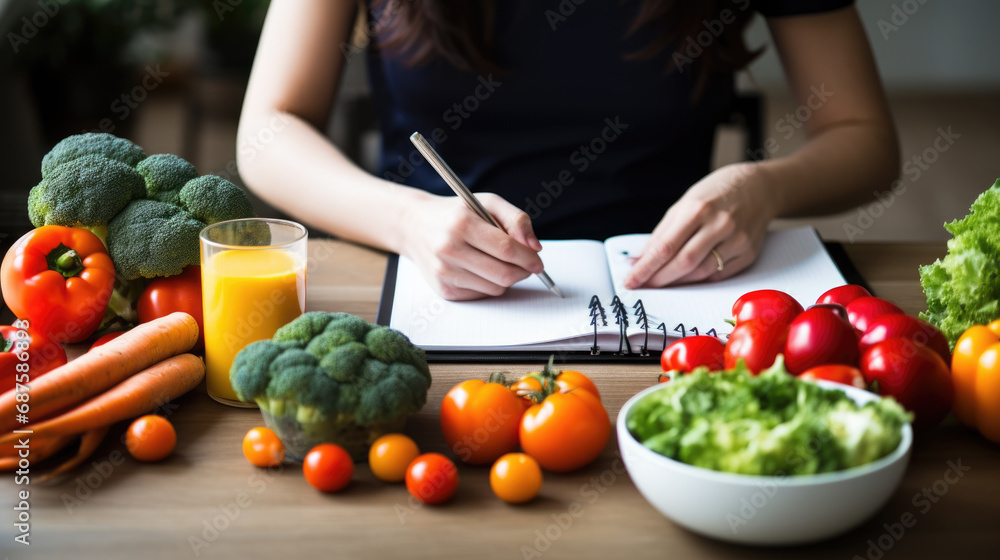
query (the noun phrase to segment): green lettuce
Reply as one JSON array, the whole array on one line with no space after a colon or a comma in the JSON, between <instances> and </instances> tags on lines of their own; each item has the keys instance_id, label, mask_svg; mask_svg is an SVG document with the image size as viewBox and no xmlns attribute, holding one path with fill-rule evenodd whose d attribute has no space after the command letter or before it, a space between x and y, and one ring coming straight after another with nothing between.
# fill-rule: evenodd
<instances>
[{"instance_id":1,"label":"green lettuce","mask_svg":"<svg viewBox=\"0 0 1000 560\"><path fill-rule=\"evenodd\" d=\"M655 452L692 465L720 471L756 475L804 475L841 470L869 463L887 455L897 448L902 438L902 425L913 418L893 398L882 398L859 406L842 391L827 389L789 375L780 359L770 368L756 377L740 362L735 369L711 373L705 367L675 379L636 403L626 421L627 428L637 440Z\"/></svg>"},{"instance_id":2,"label":"green lettuce","mask_svg":"<svg viewBox=\"0 0 1000 560\"><path fill-rule=\"evenodd\" d=\"M967 328L976 324L986 324L1000 316L1000 178L992 187L978 197L965 218L943 225L954 237L948 241L948 252L946 256L920 268L920 278L927 301L927 311L920 314L921 318L938 327L949 340L952 346Z\"/></svg>"}]
</instances>

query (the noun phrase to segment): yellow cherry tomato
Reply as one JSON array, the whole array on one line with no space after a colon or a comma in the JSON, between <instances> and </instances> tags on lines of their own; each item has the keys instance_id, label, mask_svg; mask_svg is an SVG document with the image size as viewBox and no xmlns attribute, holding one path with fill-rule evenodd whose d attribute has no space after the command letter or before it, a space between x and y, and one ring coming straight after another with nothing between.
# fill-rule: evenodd
<instances>
[{"instance_id":1,"label":"yellow cherry tomato","mask_svg":"<svg viewBox=\"0 0 1000 560\"><path fill-rule=\"evenodd\" d=\"M248 431L243 440L242 447L245 457L254 465L258 467L270 467L279 465L283 462L285 455L285 448L282 441L271 429L264 427L255 427Z\"/></svg>"},{"instance_id":2,"label":"yellow cherry tomato","mask_svg":"<svg viewBox=\"0 0 1000 560\"><path fill-rule=\"evenodd\" d=\"M387 482L399 482L404 480L408 466L420 454L417 444L410 438L402 434L395 433L381 436L371 445L369 453L369 465L373 474L378 478Z\"/></svg>"},{"instance_id":3,"label":"yellow cherry tomato","mask_svg":"<svg viewBox=\"0 0 1000 560\"><path fill-rule=\"evenodd\" d=\"M993 330L992 326L974 325L965 331L955 344L952 360L952 375L955 399L953 409L958 420L967 426L976 427L976 381L980 358L986 349L1000 341L1000 336Z\"/></svg>"},{"instance_id":4,"label":"yellow cherry tomato","mask_svg":"<svg viewBox=\"0 0 1000 560\"><path fill-rule=\"evenodd\" d=\"M541 487L543 478L541 469L537 461L532 457L523 453L509 453L500 457L493 465L490 472L490 484L493 491L499 498L509 503L523 503L531 500L537 496Z\"/></svg>"}]
</instances>

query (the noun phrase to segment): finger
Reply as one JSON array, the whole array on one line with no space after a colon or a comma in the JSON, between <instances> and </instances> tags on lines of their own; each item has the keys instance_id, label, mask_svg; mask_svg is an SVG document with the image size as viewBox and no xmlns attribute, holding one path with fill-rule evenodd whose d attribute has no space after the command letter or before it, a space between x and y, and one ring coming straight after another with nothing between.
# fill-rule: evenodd
<instances>
[{"instance_id":1,"label":"finger","mask_svg":"<svg viewBox=\"0 0 1000 560\"><path fill-rule=\"evenodd\" d=\"M710 282L719 281L733 276L749 267L754 262L755 258L753 254L746 253L735 257L731 260L726 262L723 271L715 271L705 279Z\"/></svg>"},{"instance_id":2,"label":"finger","mask_svg":"<svg viewBox=\"0 0 1000 560\"><path fill-rule=\"evenodd\" d=\"M715 255L710 252L700 264L691 272L674 281L672 285L678 285L695 283L703 281L707 279L714 274L719 272L719 262ZM723 269L725 272L725 268L726 264Z\"/></svg>"},{"instance_id":3,"label":"finger","mask_svg":"<svg viewBox=\"0 0 1000 560\"><path fill-rule=\"evenodd\" d=\"M446 262L457 269L464 269L492 283L502 287L508 287L530 276L530 272L522 268L496 259L467 244L464 244L458 248L439 256Z\"/></svg>"},{"instance_id":4,"label":"finger","mask_svg":"<svg viewBox=\"0 0 1000 560\"><path fill-rule=\"evenodd\" d=\"M503 294L506 288L492 283L485 279L467 270L455 267L446 263L441 271L434 276L436 289L443 298L450 301L462 301L480 299L490 296L498 296Z\"/></svg>"},{"instance_id":5,"label":"finger","mask_svg":"<svg viewBox=\"0 0 1000 560\"><path fill-rule=\"evenodd\" d=\"M491 214L506 232L520 243L539 252L543 248L533 230L530 217L523 211L499 196L491 193L481 193L476 195Z\"/></svg>"},{"instance_id":6,"label":"finger","mask_svg":"<svg viewBox=\"0 0 1000 560\"><path fill-rule=\"evenodd\" d=\"M707 277L707 281L716 281L731 277L750 266L756 258L763 242L762 236L759 240L749 241L738 236L735 238L729 239L718 248L724 259L724 266L722 271L716 271Z\"/></svg>"},{"instance_id":7,"label":"finger","mask_svg":"<svg viewBox=\"0 0 1000 560\"><path fill-rule=\"evenodd\" d=\"M465 237L466 243L494 259L519 267L531 273L540 273L543 269L543 265L537 251L523 244L503 231L483 221L479 221L470 225Z\"/></svg>"},{"instance_id":8,"label":"finger","mask_svg":"<svg viewBox=\"0 0 1000 560\"><path fill-rule=\"evenodd\" d=\"M646 282L645 287L660 287L672 284L689 274L693 273L710 257L714 263L714 257L710 253L712 249L723 241L722 233L707 225L697 231L680 250L677 255L662 267Z\"/></svg>"},{"instance_id":9,"label":"finger","mask_svg":"<svg viewBox=\"0 0 1000 560\"><path fill-rule=\"evenodd\" d=\"M624 284L627 289L634 289L644 286L650 285L649 279L675 257L691 236L695 234L698 224L694 219L677 220L670 220L670 212L654 230L646 246L626 277Z\"/></svg>"}]
</instances>

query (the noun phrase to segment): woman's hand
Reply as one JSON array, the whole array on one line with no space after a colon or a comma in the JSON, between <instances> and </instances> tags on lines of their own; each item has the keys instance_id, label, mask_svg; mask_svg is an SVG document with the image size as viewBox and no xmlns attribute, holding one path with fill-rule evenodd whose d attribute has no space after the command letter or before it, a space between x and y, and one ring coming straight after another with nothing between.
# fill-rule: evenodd
<instances>
[{"instance_id":1,"label":"woman's hand","mask_svg":"<svg viewBox=\"0 0 1000 560\"><path fill-rule=\"evenodd\" d=\"M757 163L739 163L718 169L694 185L670 208L654 230L645 249L626 278L625 287L629 289L662 287L667 285L719 280L733 275L749 266L758 255L768 224L776 215L776 204L760 176L762 172ZM723 263L721 272L718 260L712 250L717 252Z\"/></svg>"},{"instance_id":2,"label":"woman's hand","mask_svg":"<svg viewBox=\"0 0 1000 560\"><path fill-rule=\"evenodd\" d=\"M467 300L502 295L509 286L544 269L538 253L542 247L534 233L528 215L499 196L491 193L477 193L476 196L502 227L503 231L486 222L466 206L460 198L421 194L407 212L403 228L407 233L402 253L416 263L432 287L446 300Z\"/></svg>"}]
</instances>

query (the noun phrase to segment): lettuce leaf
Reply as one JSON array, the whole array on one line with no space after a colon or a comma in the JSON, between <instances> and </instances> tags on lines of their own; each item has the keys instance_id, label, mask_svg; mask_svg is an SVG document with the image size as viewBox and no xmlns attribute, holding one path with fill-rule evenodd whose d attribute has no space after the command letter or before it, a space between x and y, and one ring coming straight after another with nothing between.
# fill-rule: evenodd
<instances>
[{"instance_id":1,"label":"lettuce leaf","mask_svg":"<svg viewBox=\"0 0 1000 560\"><path fill-rule=\"evenodd\" d=\"M944 226L954 237L948 241L948 254L932 264L919 267L920 279L927 301L927 310L919 316L939 328L949 340L952 346L967 328L976 324L986 324L1000 317L1000 178L993 186L976 199L965 218L948 223Z\"/></svg>"}]
</instances>

